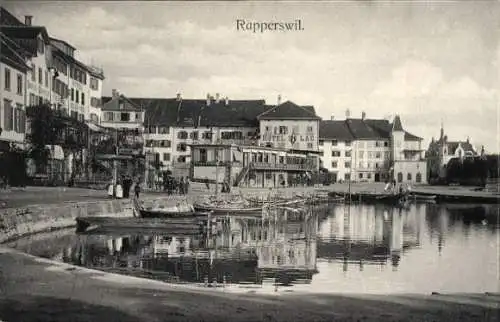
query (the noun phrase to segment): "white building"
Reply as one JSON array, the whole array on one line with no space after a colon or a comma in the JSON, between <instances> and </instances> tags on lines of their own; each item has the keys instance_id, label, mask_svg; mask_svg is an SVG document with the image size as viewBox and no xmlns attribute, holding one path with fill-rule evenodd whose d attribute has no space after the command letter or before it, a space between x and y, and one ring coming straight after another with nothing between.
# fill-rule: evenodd
<instances>
[{"instance_id":1,"label":"white building","mask_svg":"<svg viewBox=\"0 0 500 322\"><path fill-rule=\"evenodd\" d=\"M0 38L1 42L0 49L0 136L0 151L8 149L10 144L14 144L20 146L24 143L25 137L25 123L26 115L25 111L26 101L26 73L29 68L26 62L26 58L21 47L2 33L0 33Z\"/></svg>"},{"instance_id":2,"label":"white building","mask_svg":"<svg viewBox=\"0 0 500 322\"><path fill-rule=\"evenodd\" d=\"M101 109L102 84L104 79L104 75L102 69L92 66L88 66L75 58L75 54L76 48L65 41L53 38L50 38L50 46L52 54L52 65L57 72L53 78L54 84L52 88L54 93L51 99L51 104L56 106L72 117L80 120L91 121L98 124L101 116Z\"/></svg>"},{"instance_id":3,"label":"white building","mask_svg":"<svg viewBox=\"0 0 500 322\"><path fill-rule=\"evenodd\" d=\"M152 156L152 162L160 166L160 170L173 170L188 176L189 167L191 160L191 144L247 144L256 143L256 139L258 128L256 117L265 110L265 100L230 100L219 95L214 96L208 95L206 99L183 99L179 93L176 98L129 98L132 102L145 110L144 129L145 153Z\"/></svg>"},{"instance_id":4,"label":"white building","mask_svg":"<svg viewBox=\"0 0 500 322\"><path fill-rule=\"evenodd\" d=\"M349 180L367 182L382 182L393 178L400 182L409 182L426 183L426 164L423 158L423 150L421 146L422 139L404 130L398 115L392 123L383 119L367 119L364 112L361 119L348 118L336 121L322 121L320 128L320 147L322 144L322 162L324 167L333 174L333 181Z\"/></svg>"}]
</instances>

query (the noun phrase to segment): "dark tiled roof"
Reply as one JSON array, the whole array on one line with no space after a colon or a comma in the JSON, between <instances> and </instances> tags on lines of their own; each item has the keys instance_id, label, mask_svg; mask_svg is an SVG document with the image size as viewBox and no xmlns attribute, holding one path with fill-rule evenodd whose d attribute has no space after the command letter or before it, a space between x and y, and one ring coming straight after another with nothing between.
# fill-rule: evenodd
<instances>
[{"instance_id":1,"label":"dark tiled roof","mask_svg":"<svg viewBox=\"0 0 500 322\"><path fill-rule=\"evenodd\" d=\"M423 140L422 138L405 131L405 134L404 139L407 141L419 141Z\"/></svg>"},{"instance_id":2,"label":"dark tiled roof","mask_svg":"<svg viewBox=\"0 0 500 322\"><path fill-rule=\"evenodd\" d=\"M394 119L393 124L392 130L395 131L404 131L402 125L399 115L396 115Z\"/></svg>"},{"instance_id":3,"label":"dark tiled roof","mask_svg":"<svg viewBox=\"0 0 500 322\"><path fill-rule=\"evenodd\" d=\"M448 141L447 144L448 150L450 154L454 154L459 145L461 145L462 149L466 152L470 151L473 152L474 152L474 148L473 147L469 142L455 141Z\"/></svg>"},{"instance_id":4,"label":"dark tiled roof","mask_svg":"<svg viewBox=\"0 0 500 322\"><path fill-rule=\"evenodd\" d=\"M321 121L319 125L319 139L334 139L348 141L353 140L354 138L349 129L346 123L346 121L342 120L329 120L325 121Z\"/></svg>"},{"instance_id":5,"label":"dark tiled roof","mask_svg":"<svg viewBox=\"0 0 500 322\"><path fill-rule=\"evenodd\" d=\"M353 136L357 139L373 139L388 138L382 135L380 129L370 126L366 120L358 119L347 119L346 122L349 129Z\"/></svg>"},{"instance_id":6,"label":"dark tiled roof","mask_svg":"<svg viewBox=\"0 0 500 322\"><path fill-rule=\"evenodd\" d=\"M301 106L289 101L287 101L279 105L272 107L258 116L258 120L284 119L292 119L320 120L320 118L316 115L313 106Z\"/></svg>"},{"instance_id":7,"label":"dark tiled roof","mask_svg":"<svg viewBox=\"0 0 500 322\"><path fill-rule=\"evenodd\" d=\"M135 103L123 95L120 94L119 97L114 98L110 97L103 97L103 102L102 111L134 111L138 112L142 111L140 107L135 104ZM123 103L123 107L121 110L120 107L120 103Z\"/></svg>"},{"instance_id":8,"label":"dark tiled roof","mask_svg":"<svg viewBox=\"0 0 500 322\"><path fill-rule=\"evenodd\" d=\"M252 127L257 126L257 116L267 109L264 100L229 100L227 106L224 100L217 103L213 101L207 106L207 99L186 99L178 100L175 98L128 98L137 106L145 109L145 123L154 126L181 126L192 127L223 126L245 126ZM103 102L109 101L110 97L103 97Z\"/></svg>"},{"instance_id":9,"label":"dark tiled roof","mask_svg":"<svg viewBox=\"0 0 500 322\"><path fill-rule=\"evenodd\" d=\"M394 125L387 120L381 119L346 119L348 120L328 121L320 121L320 139L334 139L347 140L347 137L351 137L351 139L363 139L367 140L386 139L390 139L393 126ZM423 139L405 131L405 140L412 141L418 141Z\"/></svg>"}]
</instances>

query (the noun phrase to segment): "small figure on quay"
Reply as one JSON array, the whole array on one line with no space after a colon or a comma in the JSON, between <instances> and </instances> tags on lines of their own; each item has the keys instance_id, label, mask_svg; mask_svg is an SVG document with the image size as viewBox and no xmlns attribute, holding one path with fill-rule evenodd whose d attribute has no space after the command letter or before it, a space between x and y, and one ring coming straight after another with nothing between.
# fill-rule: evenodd
<instances>
[{"instance_id":1,"label":"small figure on quay","mask_svg":"<svg viewBox=\"0 0 500 322\"><path fill-rule=\"evenodd\" d=\"M141 187L140 189L140 182L138 179L137 181L134 188L135 196L136 199L139 199Z\"/></svg>"},{"instance_id":2,"label":"small figure on quay","mask_svg":"<svg viewBox=\"0 0 500 322\"><path fill-rule=\"evenodd\" d=\"M180 195L184 195L185 191L185 186L184 177L181 177L180 180L179 184L178 189Z\"/></svg>"},{"instance_id":3,"label":"small figure on quay","mask_svg":"<svg viewBox=\"0 0 500 322\"><path fill-rule=\"evenodd\" d=\"M190 183L189 178L187 175L185 178L184 185L185 183L185 188L184 190L185 194L188 194Z\"/></svg>"}]
</instances>

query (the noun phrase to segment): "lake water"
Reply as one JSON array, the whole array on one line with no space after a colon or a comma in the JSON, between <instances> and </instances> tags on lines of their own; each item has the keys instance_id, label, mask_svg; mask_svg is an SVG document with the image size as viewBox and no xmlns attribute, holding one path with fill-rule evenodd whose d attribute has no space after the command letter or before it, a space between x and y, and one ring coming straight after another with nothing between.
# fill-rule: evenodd
<instances>
[{"instance_id":1,"label":"lake water","mask_svg":"<svg viewBox=\"0 0 500 322\"><path fill-rule=\"evenodd\" d=\"M76 234L72 229L37 235L10 243L11 246L32 254L87 267L124 274L145 277L173 283L190 283L201 287L214 286L243 291L268 292L362 293L499 292L499 250L500 232L497 206L482 205L434 204L413 204L407 210L380 205L338 205L312 209L305 218L286 219L282 216L271 216L265 220L233 217L224 218L213 233L188 236L158 234L140 235L117 231L106 235Z\"/></svg>"}]
</instances>

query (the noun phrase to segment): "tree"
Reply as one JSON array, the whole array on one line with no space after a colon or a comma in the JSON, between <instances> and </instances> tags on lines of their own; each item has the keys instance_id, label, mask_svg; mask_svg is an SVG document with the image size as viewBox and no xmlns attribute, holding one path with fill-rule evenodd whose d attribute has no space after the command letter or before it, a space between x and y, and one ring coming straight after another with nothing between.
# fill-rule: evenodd
<instances>
[{"instance_id":1,"label":"tree","mask_svg":"<svg viewBox=\"0 0 500 322\"><path fill-rule=\"evenodd\" d=\"M36 166L36 173L45 173L50 155L50 149L46 146L55 144L55 143L62 128L62 124L56 119L49 105L45 104L43 105L27 107L27 115L30 120L30 131L27 135L27 139L31 146L30 145L29 153L30 157L34 159Z\"/></svg>"},{"instance_id":2,"label":"tree","mask_svg":"<svg viewBox=\"0 0 500 322\"><path fill-rule=\"evenodd\" d=\"M65 159L69 153L74 153L80 150L86 146L87 132L85 124L75 119L56 112L47 104L35 106L27 107L27 115L30 120L31 127L27 139L30 144L30 155L35 161L37 172L45 173L51 153L48 146L59 145L63 148Z\"/></svg>"}]
</instances>

